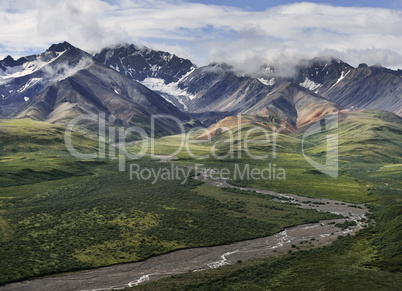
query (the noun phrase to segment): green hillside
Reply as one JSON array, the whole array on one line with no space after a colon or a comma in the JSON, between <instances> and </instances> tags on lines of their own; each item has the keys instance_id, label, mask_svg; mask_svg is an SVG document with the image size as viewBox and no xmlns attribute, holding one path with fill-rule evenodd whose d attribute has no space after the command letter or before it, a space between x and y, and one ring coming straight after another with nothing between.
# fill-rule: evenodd
<instances>
[{"instance_id":1,"label":"green hillside","mask_svg":"<svg viewBox=\"0 0 402 291\"><path fill-rule=\"evenodd\" d=\"M162 180L155 183L151 180L131 180L128 172L118 172L118 159L88 160L82 161L72 157L64 144L64 128L50 124L25 120L1 120L2 153L0 157L1 168L0 205L0 255L2 262L0 266L0 284L11 281L47 274L86 269L139 260L158 254L181 248L218 245L274 234L289 226L333 218L338 216L307 209L300 209L293 205L285 205L271 200L270 196L260 196L252 193L232 192L203 184L190 178L191 172L188 168L186 180ZM78 134L72 138L76 149L82 152L93 152L97 150L97 141ZM166 168L170 168L170 164L163 164L147 157L134 161L139 166L157 171ZM266 214L267 208L279 209ZM232 208L240 203L241 208Z\"/></svg>"},{"instance_id":2,"label":"green hillside","mask_svg":"<svg viewBox=\"0 0 402 291\"><path fill-rule=\"evenodd\" d=\"M42 181L55 180L80 175L86 175L93 172L93 165L99 162L93 161L82 161L72 158L65 145L64 140L64 128L60 126L48 123L35 121L30 119L10 120L4 119L0 121L0 187L34 183ZM72 136L72 142L77 151L84 153L91 153L97 150L97 145L96 141L85 137L81 134L75 132Z\"/></svg>"},{"instance_id":3,"label":"green hillside","mask_svg":"<svg viewBox=\"0 0 402 291\"><path fill-rule=\"evenodd\" d=\"M301 143L296 147L292 144L285 150L280 151L274 162L287 170L287 181L230 181L234 184L316 197L324 197L359 203L364 202L370 207L373 213L369 218L375 220L375 224L361 231L354 236L343 237L329 246L311 250L295 252L277 257L238 263L234 265L206 271L177 275L135 287L133 290L319 290L399 290L402 282L402 194L402 123L400 118L393 114L372 110L341 114L338 131L327 131L323 125L320 134L312 135L306 143L310 146L307 152L319 162L324 162L323 154L326 150L326 134L338 133L339 141L339 177L331 178L313 168L304 159L301 153ZM236 162L249 163L262 168L267 162L244 160ZM228 161L221 162L211 161L209 165L217 168L229 165ZM293 134L295 138L301 139L307 127Z\"/></svg>"},{"instance_id":4,"label":"green hillside","mask_svg":"<svg viewBox=\"0 0 402 291\"><path fill-rule=\"evenodd\" d=\"M323 126L320 134L313 135L308 138L308 142L315 146L311 152L319 156L325 153L326 149L326 145L325 141L326 135L334 134L338 134L340 159L345 162L349 162L362 161L370 163L381 163L388 162L392 163L400 161L402 156L402 118L391 113L374 110L364 110L366 111L342 113L339 114L339 128L327 130ZM301 139L307 127L299 130L294 136Z\"/></svg>"},{"instance_id":5,"label":"green hillside","mask_svg":"<svg viewBox=\"0 0 402 291\"><path fill-rule=\"evenodd\" d=\"M118 172L118 159L80 160L72 157L64 145L64 127L25 119L21 120L0 120L0 235L2 263L0 269L1 283L54 273L91 268L139 260L158 254L181 248L222 244L273 234L288 226L334 217L328 214L281 205L279 212L266 212L266 208L275 209L276 201L247 192L235 192L206 185L192 179L167 181L131 180L128 172ZM341 115L339 126L339 177L332 178L318 171L304 159L301 146L302 130L291 136L278 134L275 154L273 140L268 141L260 131L249 133L249 150L256 155L268 154L268 159L258 160L249 157L243 147L238 151L239 140L233 140L234 148L226 139L228 133L218 136L211 141L200 141L194 138L188 148L197 155L210 154L214 143L219 156L234 154L220 160L213 158L194 160L184 147L174 162L177 166L201 163L208 167L234 169L237 164L263 169L270 163L286 171L286 180L229 180L232 184L316 197L323 197L357 203L365 203L371 207L376 223L353 236L340 239L328 247L282 255L275 258L246 262L205 272L177 276L138 287L145 290L166 289L183 290L194 289L207 290L242 289L252 286L257 290L301 286L331 290L334 281L338 281L337 290L358 286L368 290L393 289L401 284L401 264L402 165L400 119L394 115L377 111L365 111ZM306 151L313 158L322 163L328 132L324 130L305 141ZM177 135L155 139L155 154L170 154L178 148L181 138ZM73 145L81 152L90 153L98 151L98 142L81 134L74 134ZM160 163L146 156L140 160L127 162L157 170L170 167L169 163ZM241 133L243 138L252 125L244 124ZM130 145L130 151L135 152L141 147L140 143ZM239 129L234 129L234 135L238 137ZM297 211L297 216L287 215Z\"/></svg>"}]
</instances>

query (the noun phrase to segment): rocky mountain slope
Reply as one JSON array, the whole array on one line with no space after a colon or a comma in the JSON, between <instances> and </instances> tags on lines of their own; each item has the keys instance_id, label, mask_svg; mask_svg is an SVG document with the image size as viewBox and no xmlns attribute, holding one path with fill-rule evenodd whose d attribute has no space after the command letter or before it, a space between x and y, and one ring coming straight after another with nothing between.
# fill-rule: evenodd
<instances>
[{"instance_id":1,"label":"rocky mountain slope","mask_svg":"<svg viewBox=\"0 0 402 291\"><path fill-rule=\"evenodd\" d=\"M10 55L0 62L0 115L7 117L13 116L34 96L43 90L48 86L61 80L86 66L92 62L91 56L85 52L75 48L65 41L64 43L57 44L53 45L42 54L24 57L14 60Z\"/></svg>"},{"instance_id":2,"label":"rocky mountain slope","mask_svg":"<svg viewBox=\"0 0 402 291\"><path fill-rule=\"evenodd\" d=\"M9 118L13 117L20 118L29 117L37 120L55 122L64 122L82 113L103 113L114 116L117 124L122 124L126 126L134 124L150 126L151 115L167 115L172 116L182 123L187 123L191 120L189 116L179 110L173 105L157 94L139 83L96 61L87 53L65 42L61 44L51 46L46 52L40 55L27 57L14 61L9 57L1 62L2 79L0 87L3 97L0 103L0 109L3 116ZM156 120L157 124L167 132L180 132L180 127L173 119Z\"/></svg>"},{"instance_id":3,"label":"rocky mountain slope","mask_svg":"<svg viewBox=\"0 0 402 291\"><path fill-rule=\"evenodd\" d=\"M177 57L176 55L161 51L157 51L144 47L139 47L132 44L124 44L111 48L106 48L94 55L94 59L137 81L143 81L148 78L163 79L166 84L176 82L187 73L195 69L195 65L189 60Z\"/></svg>"},{"instance_id":4,"label":"rocky mountain slope","mask_svg":"<svg viewBox=\"0 0 402 291\"><path fill-rule=\"evenodd\" d=\"M193 122L189 115L201 120L208 126L226 117L241 114L264 116L275 118L290 129L298 128L344 108L353 110L374 108L389 111L402 116L402 72L388 69L378 66L368 66L363 64L356 68L335 58L318 58L300 63L296 68L296 75L288 78L276 77L274 68L263 64L261 70L252 76L240 75L232 66L222 63L214 63L198 68L189 60L181 58L167 52L155 51L148 48L125 44L110 48L106 48L93 56L65 42L53 45L43 54L25 57L15 60L9 56L0 62L0 116L7 118L18 117L27 117L54 122L61 122L83 113L96 113L103 112L114 115L119 123L127 125L147 123L153 114L171 115L186 123ZM170 120L159 124L169 132L176 132L178 128Z\"/></svg>"},{"instance_id":5,"label":"rocky mountain slope","mask_svg":"<svg viewBox=\"0 0 402 291\"><path fill-rule=\"evenodd\" d=\"M396 71L385 68L378 65L369 67L364 63L355 68L346 63L334 58L316 58L298 66L298 74L293 81L322 96L346 108L354 110L359 109L376 109L393 112L402 117L402 71Z\"/></svg>"},{"instance_id":6,"label":"rocky mountain slope","mask_svg":"<svg viewBox=\"0 0 402 291\"><path fill-rule=\"evenodd\" d=\"M287 78L275 77L275 69L267 65L262 65L261 70L252 76L238 75L234 68L227 64L219 63L212 63L206 66L197 68L187 60L178 58L167 53L138 48L132 45L127 45L105 50L95 56L98 60L151 88L182 110L200 118L207 126L225 117L240 113L253 114L270 114L282 118L291 125L297 127L318 119L335 110L345 108L353 110L364 109L378 109L393 112L402 116L402 72L375 66L370 67L363 65L356 68L335 58L318 58L300 63L296 68L297 75ZM293 100L296 95L297 103ZM139 64L134 66L135 61ZM258 78L254 76L263 76Z\"/></svg>"},{"instance_id":7,"label":"rocky mountain slope","mask_svg":"<svg viewBox=\"0 0 402 291\"><path fill-rule=\"evenodd\" d=\"M182 110L186 109L183 103L179 100L181 95L188 95L185 91L179 89L177 83L185 76L197 68L190 60L178 57L168 52L158 51L153 50L146 47L139 47L132 44L122 44L111 48L106 48L94 55L95 60L99 61L107 66L116 70L126 76L141 83L161 95L167 100Z\"/></svg>"}]
</instances>

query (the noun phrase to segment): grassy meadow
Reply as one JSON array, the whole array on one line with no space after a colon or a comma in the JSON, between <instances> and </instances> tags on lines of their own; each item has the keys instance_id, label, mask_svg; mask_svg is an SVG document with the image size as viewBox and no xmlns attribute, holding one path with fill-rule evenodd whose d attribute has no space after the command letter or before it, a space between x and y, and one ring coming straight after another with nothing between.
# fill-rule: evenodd
<instances>
[{"instance_id":1,"label":"grassy meadow","mask_svg":"<svg viewBox=\"0 0 402 291\"><path fill-rule=\"evenodd\" d=\"M1 133L2 139L0 205L0 255L2 262L0 269L0 283L49 274L84 269L140 260L158 254L182 248L217 245L274 234L289 226L333 218L337 216L272 201L270 196L264 196L253 193L216 188L193 179L181 180L160 180L155 184L153 179L145 180L130 179L129 171L119 172L117 159L92 160L82 161L72 157L61 141L64 133L61 127L28 120L2 121ZM81 152L94 152L97 144L92 140L78 134L73 141ZM148 156L134 162L141 168L159 169L170 168L169 164L160 163ZM25 138L26 142L18 143Z\"/></svg>"},{"instance_id":2,"label":"grassy meadow","mask_svg":"<svg viewBox=\"0 0 402 291\"><path fill-rule=\"evenodd\" d=\"M247 159L235 160L231 162L211 160L203 162L210 167L218 169L229 167L231 163L248 163L262 169L272 162L286 170L286 184L281 180L229 180L232 184L316 197L330 198L357 203L365 203L373 211L369 218L375 220L375 224L360 231L356 235L342 237L329 246L310 250L305 250L267 259L254 260L203 272L187 273L166 278L136 287L132 290L268 290L399 290L402 283L402 197L402 126L401 119L386 113L372 110L341 116L338 130L339 146L339 177L331 178L319 172L309 165L302 156L300 143L292 146L279 148L275 159L271 158L266 161ZM326 150L325 135L335 133L324 129L321 134L313 135L305 144L315 145L306 151L317 161L324 163L323 154ZM251 149L256 154L271 151L272 145L266 145L265 150L260 146ZM304 131L300 130L291 135L295 138L302 138Z\"/></svg>"},{"instance_id":3,"label":"grassy meadow","mask_svg":"<svg viewBox=\"0 0 402 291\"><path fill-rule=\"evenodd\" d=\"M0 120L0 259L0 284L53 273L85 269L139 260L175 249L222 244L269 235L278 232L286 227L336 217L331 214L314 211L272 201L269 195L262 196L256 193L214 187L193 179L183 180L130 180L129 170L118 172L118 158L80 160L71 156L64 145L64 127L24 119L20 120ZM197 163L210 168L235 170L236 165L248 165L252 168L264 169L270 165L286 170L286 179L251 180L231 178L231 184L315 197L327 198L356 203L366 203L373 212L371 217L376 223L351 237L345 237L326 247L298 252L268 259L245 262L204 272L183 274L137 287L146 290L164 289L179 290L213 290L310 289L347 290L395 290L401 285L402 195L402 124L399 118L377 111L366 111L340 116L339 131L339 177L332 178L316 170L303 157L300 140L304 133L303 129L289 135L280 134L267 140L266 136L248 124L243 124L241 132L235 128L233 143L228 142L229 133L220 134L211 141L197 140L199 132L193 133L189 146L176 153L182 137L178 135L168 136L153 140L156 149L148 154L163 155L176 154L177 159L173 161L175 166L192 166ZM306 151L314 160L324 163L325 135L331 133L324 129L321 133L311 136L305 141ZM98 142L77 132L73 137L73 145L81 152L90 153L98 151ZM171 167L170 163L160 163L148 155L138 160L126 162L157 171ZM260 160L249 157L238 137L245 139L247 134L251 154L269 156ZM137 153L145 142L128 145L130 152ZM211 146L220 159L211 156ZM193 157L208 155L206 159Z\"/></svg>"}]
</instances>

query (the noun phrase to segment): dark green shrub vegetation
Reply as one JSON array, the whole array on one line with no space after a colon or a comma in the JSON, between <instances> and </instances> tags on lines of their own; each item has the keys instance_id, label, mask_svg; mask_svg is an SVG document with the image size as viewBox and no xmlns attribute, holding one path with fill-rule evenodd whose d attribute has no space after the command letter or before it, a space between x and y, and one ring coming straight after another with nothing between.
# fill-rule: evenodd
<instances>
[{"instance_id":1,"label":"dark green shrub vegetation","mask_svg":"<svg viewBox=\"0 0 402 291\"><path fill-rule=\"evenodd\" d=\"M342 228L340 229L344 230L350 227L351 226L355 226L358 224L354 221L348 221L344 220L346 221L342 223L337 223L336 222L335 227Z\"/></svg>"},{"instance_id":2,"label":"dark green shrub vegetation","mask_svg":"<svg viewBox=\"0 0 402 291\"><path fill-rule=\"evenodd\" d=\"M189 274L177 275L152 282L133 288L135 290L271 290L399 290L402 282L402 275L401 224L402 204L380 206L378 212L374 210L377 223L375 227L366 228L355 235L341 237L329 246L296 252L289 250L289 254L276 257L245 262L208 271Z\"/></svg>"},{"instance_id":3,"label":"dark green shrub vegetation","mask_svg":"<svg viewBox=\"0 0 402 291\"><path fill-rule=\"evenodd\" d=\"M17 137L2 135L4 150L0 159L1 186L0 191L0 259L0 283L48 274L91 268L139 260L158 254L181 248L222 244L269 235L292 225L337 217L333 215L310 210L299 209L292 205L285 205L271 200L272 196L228 188L222 189L206 185L196 179L189 179L184 185L181 180L163 181L153 184L153 180L129 180L129 172L118 172L118 165L116 160L105 160L79 161L70 156L62 142L44 142L46 146L37 143L18 145L18 139L29 135L24 129L28 126L35 128L38 135L50 129L48 139L61 139L63 132L60 128L25 120L10 124L17 128L12 131ZM143 167L157 169L170 168L170 164L163 164L147 158L134 162ZM81 146L81 151L93 151L96 147L92 141L78 134L74 141ZM10 151L10 146L19 148L17 152ZM35 153L30 152L32 147L36 149Z\"/></svg>"},{"instance_id":4,"label":"dark green shrub vegetation","mask_svg":"<svg viewBox=\"0 0 402 291\"><path fill-rule=\"evenodd\" d=\"M402 155L400 127L401 121L396 117L391 120L386 118L386 114L376 111L366 111L367 115L356 113L358 117L341 124L339 129L340 147L340 176L333 180L323 175L319 175L297 153L299 149L281 151L275 160L269 160L286 169L287 175L286 183L273 180L263 181L231 180L230 183L239 186L273 190L278 192L300 194L311 197L331 198L354 203L366 203L371 208L372 215L365 222L370 224L354 236L344 236L327 247L295 252L289 251L289 255L222 267L214 270L186 275L178 275L139 286L134 289L147 290L161 289L166 290L399 290L402 283L402 227L402 168L401 159ZM325 135L318 135L311 141L313 145L322 144L325 152ZM244 158L242 162L261 167L265 167L268 161L260 162ZM219 167L222 163L211 161L209 167ZM318 156L322 153L316 149ZM369 115L375 115L375 119Z\"/></svg>"},{"instance_id":5,"label":"dark green shrub vegetation","mask_svg":"<svg viewBox=\"0 0 402 291\"><path fill-rule=\"evenodd\" d=\"M335 218L336 216L311 210L297 208L288 198L282 197L284 204L272 200L272 196L229 188L222 189L207 185L193 179L183 184L179 181L145 181L129 180L128 172L118 172L117 160L79 161L71 157L63 143L63 127L27 120L0 121L0 283L53 273L91 268L138 260L180 248L222 244L269 235L280 231L288 226ZM208 167L234 169L235 164L245 164L262 169L272 162L286 170L286 180L229 180L235 185L314 197L335 199L353 203L365 203L371 207L372 216L367 220L368 226L354 236L346 236L323 248L299 251L296 245L289 254L263 260L243 262L214 270L184 274L143 285L137 288L147 290L339 290L398 290L402 284L401 270L402 262L401 197L402 155L400 131L395 131L400 121L389 120L376 111L347 121L339 127L340 146L339 177L333 178L318 173L303 159L299 142L300 132L295 132L294 137L278 135L278 157L255 161L244 154L241 159L213 160L202 161ZM77 133L73 141L80 151L90 153L97 150L97 143ZM323 157L326 131L323 135L313 136L310 144L319 146L308 151L319 159ZM178 136L160 138L158 148L160 155L176 148ZM170 166L146 158L135 162L142 166L157 169ZM254 153L271 153L272 145L249 145ZM178 153L179 164L190 165L195 163L184 153ZM208 145L194 144L193 151L202 154L208 152ZM229 146L224 143L218 147L222 155L228 152ZM341 223L339 227L348 227L350 223ZM373 114L380 119L371 119Z\"/></svg>"},{"instance_id":6,"label":"dark green shrub vegetation","mask_svg":"<svg viewBox=\"0 0 402 291\"><path fill-rule=\"evenodd\" d=\"M6 187L1 190L0 194L3 199L0 209L4 226L0 252L3 264L0 266L2 282L40 275L95 267L138 260L157 254L180 248L222 244L269 235L293 225L318 221L322 219L334 218L337 216L310 210L302 209L272 201L270 196L230 191L203 184L191 178L183 186L180 181L161 181L153 185L150 181L129 181L128 174L115 171L117 164L98 165L96 175L64 179L60 181L43 182L30 187ZM156 168L169 166L146 160L136 162L144 166ZM19 189L18 195L14 190Z\"/></svg>"}]
</instances>

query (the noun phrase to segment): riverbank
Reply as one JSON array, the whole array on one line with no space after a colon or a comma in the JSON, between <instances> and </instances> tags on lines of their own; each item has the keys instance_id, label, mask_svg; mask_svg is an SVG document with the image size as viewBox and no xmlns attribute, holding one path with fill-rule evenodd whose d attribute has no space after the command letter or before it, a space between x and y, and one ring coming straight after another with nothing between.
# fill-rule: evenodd
<instances>
[{"instance_id":1,"label":"riverbank","mask_svg":"<svg viewBox=\"0 0 402 291\"><path fill-rule=\"evenodd\" d=\"M363 205L358 205L335 200L311 198L290 194L286 194L265 190L232 186L224 181L212 181L204 179L202 174L200 178L203 182L219 187L226 187L235 188L246 191L253 191L278 197L278 201L297 204L300 208L309 208L321 211L335 213L345 217L341 219L334 219L317 223L300 225L286 229L277 234L266 237L238 242L226 245L179 250L153 257L143 261L118 265L77 273L65 274L8 284L0 287L1 291L14 290L66 290L115 290L135 286L144 282L191 271L200 271L251 259L267 257L285 253L291 250L311 248L329 244L340 236L353 233L362 228L364 224L365 213L369 210ZM346 221L350 222L354 221L356 223L343 230L337 226Z\"/></svg>"}]
</instances>

